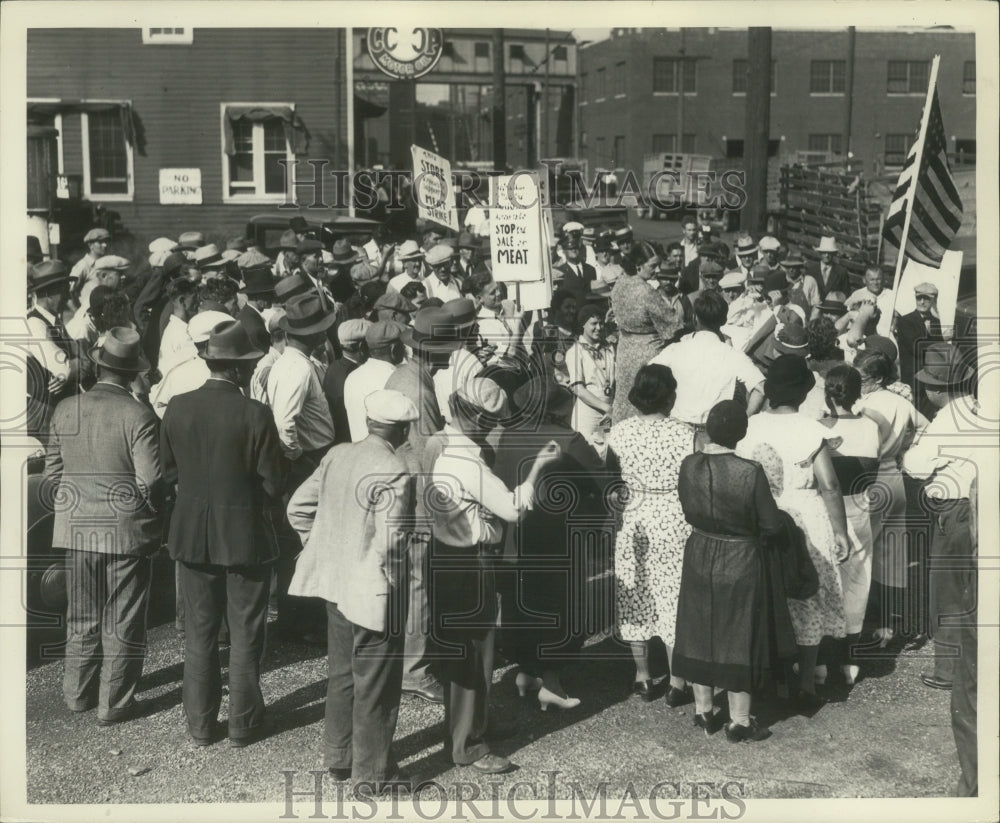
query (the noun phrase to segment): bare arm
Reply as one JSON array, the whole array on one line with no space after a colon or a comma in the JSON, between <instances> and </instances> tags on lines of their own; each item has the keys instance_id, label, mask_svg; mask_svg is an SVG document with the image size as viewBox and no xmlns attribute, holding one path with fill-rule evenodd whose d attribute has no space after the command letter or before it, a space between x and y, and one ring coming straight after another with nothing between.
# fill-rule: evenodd
<instances>
[{"instance_id":1,"label":"bare arm","mask_svg":"<svg viewBox=\"0 0 1000 823\"><path fill-rule=\"evenodd\" d=\"M850 551L846 514L842 493L827 446L824 444L816 454L813 464L813 471L833 529L838 561L842 562L847 559Z\"/></svg>"}]
</instances>

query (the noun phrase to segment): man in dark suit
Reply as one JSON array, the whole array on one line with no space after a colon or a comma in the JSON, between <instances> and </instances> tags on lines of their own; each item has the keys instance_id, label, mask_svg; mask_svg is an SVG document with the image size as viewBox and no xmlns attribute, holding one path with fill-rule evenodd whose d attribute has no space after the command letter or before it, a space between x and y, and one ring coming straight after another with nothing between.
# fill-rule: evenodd
<instances>
[{"instance_id":1,"label":"man in dark suit","mask_svg":"<svg viewBox=\"0 0 1000 823\"><path fill-rule=\"evenodd\" d=\"M232 748L243 747L260 735L264 712L260 678L272 565L277 557L277 544L269 513L280 500L284 479L277 429L268 407L243 395L255 364L264 353L254 348L246 331L236 320L215 328L201 356L212 374L201 388L173 397L164 416L161 437L165 480L179 486L168 539L169 553L179 564L186 620L183 701L189 732L197 745L214 743L222 691L217 638L224 615L228 616L230 636L228 732Z\"/></svg>"},{"instance_id":2,"label":"man in dark suit","mask_svg":"<svg viewBox=\"0 0 1000 823\"><path fill-rule=\"evenodd\" d=\"M582 302L590 291L591 285L597 278L596 269L591 265L583 261L583 249L582 242L576 238L567 242L564 246L566 261L555 270L561 274L561 279L556 277L556 285L571 292L577 297L578 303Z\"/></svg>"},{"instance_id":3,"label":"man in dark suit","mask_svg":"<svg viewBox=\"0 0 1000 823\"><path fill-rule=\"evenodd\" d=\"M930 343L943 341L940 321L937 315L937 306L938 288L931 283L925 282L915 286L915 297L916 307L914 311L899 317L896 327L896 336L899 355L900 381L912 387L914 403L925 416L932 417L937 410L928 400L923 384L915 379L915 375L923 366L923 355Z\"/></svg>"},{"instance_id":4,"label":"man in dark suit","mask_svg":"<svg viewBox=\"0 0 1000 823\"><path fill-rule=\"evenodd\" d=\"M406 561L414 508L413 479L399 450L407 440L409 426L417 417L417 408L398 391L378 390L364 399L369 435L358 442L337 445L327 453L316 471L296 490L288 505L288 518L304 543L289 590L292 595L321 598L327 603L329 675L325 714L324 763L337 780L371 781L376 794L400 777L391 750L401 694L406 598Z\"/></svg>"},{"instance_id":5,"label":"man in dark suit","mask_svg":"<svg viewBox=\"0 0 1000 823\"><path fill-rule=\"evenodd\" d=\"M849 294L853 291L851 287L849 273L846 268L835 261L838 250L835 238L831 236L822 237L819 245L814 248L819 253L819 261L809 263L805 274L814 279L819 289L821 301L831 291Z\"/></svg>"},{"instance_id":6,"label":"man in dark suit","mask_svg":"<svg viewBox=\"0 0 1000 823\"><path fill-rule=\"evenodd\" d=\"M275 298L273 277L271 271L272 263L268 258L256 251L249 251L237 258L244 285L239 291L246 295L246 302L236 316L248 333L255 349L265 352L269 350L271 341L262 312L272 306Z\"/></svg>"},{"instance_id":7,"label":"man in dark suit","mask_svg":"<svg viewBox=\"0 0 1000 823\"><path fill-rule=\"evenodd\" d=\"M45 468L46 482L56 485L48 499L74 502L56 507L52 546L66 549L69 560L67 634L63 691L69 710L81 713L97 706L99 725L108 726L140 716L144 707L133 698L142 673L146 639L146 616L152 553L159 548L162 530L162 486L156 415L133 396L129 387L137 375L148 370L137 331L113 327L95 357L100 379L87 393L61 401L53 414Z\"/></svg>"},{"instance_id":8,"label":"man in dark suit","mask_svg":"<svg viewBox=\"0 0 1000 823\"><path fill-rule=\"evenodd\" d=\"M337 334L344 355L329 364L323 382L323 390L329 405L334 424L334 445L352 441L344 397L344 387L347 377L366 360L366 351L364 347L365 335L371 325L370 321L363 319L347 319L338 325Z\"/></svg>"}]
</instances>

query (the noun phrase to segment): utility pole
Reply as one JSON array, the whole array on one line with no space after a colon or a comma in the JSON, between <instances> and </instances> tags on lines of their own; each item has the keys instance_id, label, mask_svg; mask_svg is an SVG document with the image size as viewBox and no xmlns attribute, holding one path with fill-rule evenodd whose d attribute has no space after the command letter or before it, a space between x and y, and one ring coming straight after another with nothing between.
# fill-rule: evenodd
<instances>
[{"instance_id":1,"label":"utility pole","mask_svg":"<svg viewBox=\"0 0 1000 823\"><path fill-rule=\"evenodd\" d=\"M680 32L680 47L679 51L680 57L679 67L676 79L678 86L678 134L676 140L676 152L683 152L683 138L685 122L685 102L684 85L686 72L685 49L685 28L681 27Z\"/></svg>"},{"instance_id":2,"label":"utility pole","mask_svg":"<svg viewBox=\"0 0 1000 823\"><path fill-rule=\"evenodd\" d=\"M746 99L744 153L747 193L747 200L741 214L741 229L758 236L765 230L767 205L767 179L770 108L771 29L767 27L755 27L748 30L748 78Z\"/></svg>"},{"instance_id":3,"label":"utility pole","mask_svg":"<svg viewBox=\"0 0 1000 823\"><path fill-rule=\"evenodd\" d=\"M845 161L849 162L851 149L852 117L855 51L855 40L856 30L852 25L848 30L848 47L846 65L845 90L845 107L844 144L843 149Z\"/></svg>"},{"instance_id":4,"label":"utility pole","mask_svg":"<svg viewBox=\"0 0 1000 823\"><path fill-rule=\"evenodd\" d=\"M542 146L539 152L539 159L551 156L550 147L550 125L549 88L551 51L550 40L550 29L546 28L545 45L545 68L540 115L542 119Z\"/></svg>"},{"instance_id":5,"label":"utility pole","mask_svg":"<svg viewBox=\"0 0 1000 823\"><path fill-rule=\"evenodd\" d=\"M506 101L504 51L504 38L503 29L494 29L492 38L493 66L492 90L493 94L492 119L493 133L493 160L495 169L502 170L507 167L506 138Z\"/></svg>"}]
</instances>

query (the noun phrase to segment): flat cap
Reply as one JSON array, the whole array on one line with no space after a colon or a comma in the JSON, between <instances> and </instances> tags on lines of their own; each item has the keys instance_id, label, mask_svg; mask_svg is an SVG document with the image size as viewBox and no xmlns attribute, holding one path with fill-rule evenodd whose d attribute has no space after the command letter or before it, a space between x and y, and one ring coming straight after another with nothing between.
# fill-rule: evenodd
<instances>
[{"instance_id":1,"label":"flat cap","mask_svg":"<svg viewBox=\"0 0 1000 823\"><path fill-rule=\"evenodd\" d=\"M205 244L205 236L203 232L197 231L189 231L181 234L178 239L178 244L181 248L193 250Z\"/></svg>"},{"instance_id":2,"label":"flat cap","mask_svg":"<svg viewBox=\"0 0 1000 823\"><path fill-rule=\"evenodd\" d=\"M720 280L720 286L723 290L742 287L744 284L744 277L742 273L738 271L729 271Z\"/></svg>"},{"instance_id":3,"label":"flat cap","mask_svg":"<svg viewBox=\"0 0 1000 823\"><path fill-rule=\"evenodd\" d=\"M425 257L427 264L433 267L445 263L453 258L455 254L455 249L450 245L443 243L439 243L426 252Z\"/></svg>"},{"instance_id":4,"label":"flat cap","mask_svg":"<svg viewBox=\"0 0 1000 823\"><path fill-rule=\"evenodd\" d=\"M576 221L570 221L563 225L562 229L563 233L578 232L584 232L584 225Z\"/></svg>"},{"instance_id":5,"label":"flat cap","mask_svg":"<svg viewBox=\"0 0 1000 823\"><path fill-rule=\"evenodd\" d=\"M103 228L94 228L89 230L84 237L84 242L88 243L100 240L109 240L111 236L107 230Z\"/></svg>"},{"instance_id":6,"label":"flat cap","mask_svg":"<svg viewBox=\"0 0 1000 823\"><path fill-rule=\"evenodd\" d=\"M338 326L337 333L339 342L343 345L355 345L366 339L366 334L372 323L366 319L363 318L359 319L349 319L344 321Z\"/></svg>"},{"instance_id":7,"label":"flat cap","mask_svg":"<svg viewBox=\"0 0 1000 823\"><path fill-rule=\"evenodd\" d=\"M397 292L393 290L388 290L375 301L373 309L386 309L411 314L416 310L416 306Z\"/></svg>"},{"instance_id":8,"label":"flat cap","mask_svg":"<svg viewBox=\"0 0 1000 823\"><path fill-rule=\"evenodd\" d=\"M939 292L938 288L933 284L929 282L923 282L914 287L914 291L916 295L926 295L934 297L938 296Z\"/></svg>"},{"instance_id":9,"label":"flat cap","mask_svg":"<svg viewBox=\"0 0 1000 823\"><path fill-rule=\"evenodd\" d=\"M128 269L130 265L130 261L123 257L115 255L106 255L97 259L93 267L93 271L110 270L122 271Z\"/></svg>"},{"instance_id":10,"label":"flat cap","mask_svg":"<svg viewBox=\"0 0 1000 823\"><path fill-rule=\"evenodd\" d=\"M772 251L778 251L781 247L781 242L772 236L768 235L760 239L759 244L760 250L765 251L771 250Z\"/></svg>"},{"instance_id":11,"label":"flat cap","mask_svg":"<svg viewBox=\"0 0 1000 823\"><path fill-rule=\"evenodd\" d=\"M369 394L364 401L367 418L373 421L386 424L400 424L412 422L418 418L418 413L414 404L407 396L398 391L387 389L381 389Z\"/></svg>"},{"instance_id":12,"label":"flat cap","mask_svg":"<svg viewBox=\"0 0 1000 823\"><path fill-rule=\"evenodd\" d=\"M405 325L396 321L387 320L371 323L365 332L364 339L370 348L378 348L387 346L400 340L402 334L407 328Z\"/></svg>"},{"instance_id":13,"label":"flat cap","mask_svg":"<svg viewBox=\"0 0 1000 823\"><path fill-rule=\"evenodd\" d=\"M150 255L159 252L166 252L168 253L178 248L178 243L170 238L164 237L160 237L149 243L148 248Z\"/></svg>"}]
</instances>

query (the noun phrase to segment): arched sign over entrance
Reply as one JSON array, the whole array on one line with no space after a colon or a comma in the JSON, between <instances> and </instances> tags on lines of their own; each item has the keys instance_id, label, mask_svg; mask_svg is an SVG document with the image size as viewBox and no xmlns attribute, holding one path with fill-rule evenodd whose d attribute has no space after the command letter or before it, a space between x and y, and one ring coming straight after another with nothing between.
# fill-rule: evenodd
<instances>
[{"instance_id":1,"label":"arched sign over entrance","mask_svg":"<svg viewBox=\"0 0 1000 823\"><path fill-rule=\"evenodd\" d=\"M369 28L367 32L367 50L375 65L385 74L395 79L412 80L420 77L431 71L441 57L444 42L442 30L429 28L400 29L390 28Z\"/></svg>"}]
</instances>

